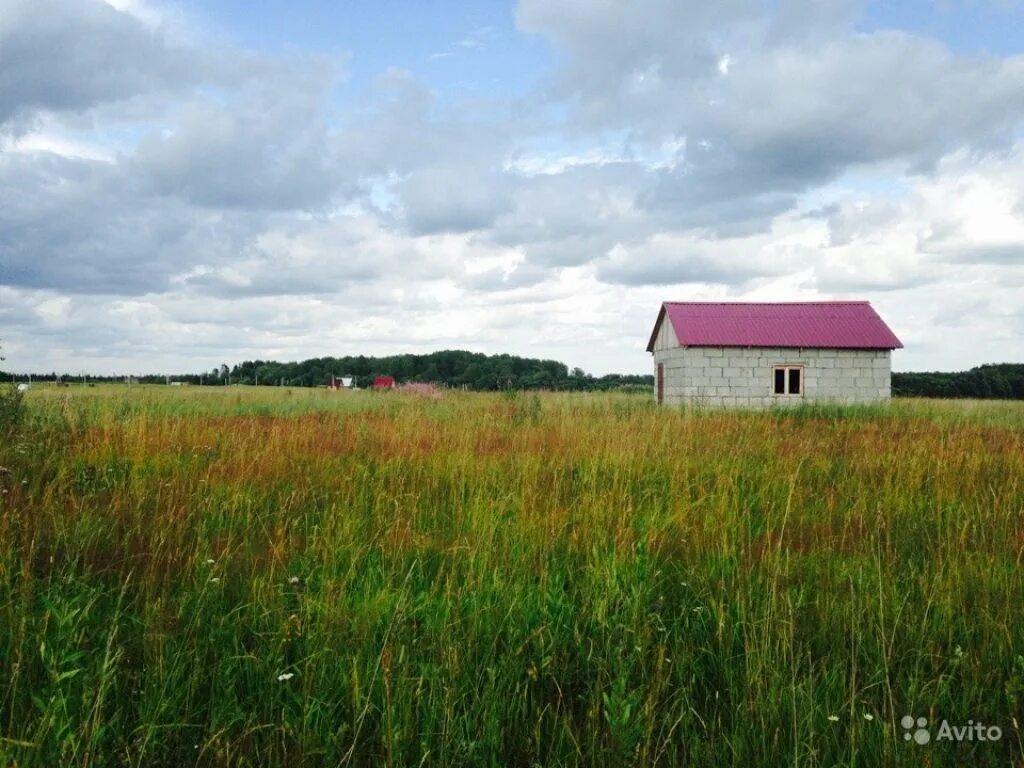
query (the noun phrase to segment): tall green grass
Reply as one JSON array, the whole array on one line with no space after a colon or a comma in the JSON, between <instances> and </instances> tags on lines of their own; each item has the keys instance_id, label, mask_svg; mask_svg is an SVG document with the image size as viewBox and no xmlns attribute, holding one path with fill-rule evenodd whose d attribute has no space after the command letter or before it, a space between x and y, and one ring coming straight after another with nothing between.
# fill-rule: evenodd
<instances>
[{"instance_id":1,"label":"tall green grass","mask_svg":"<svg viewBox=\"0 0 1024 768\"><path fill-rule=\"evenodd\" d=\"M30 392L27 421L0 444L0 766L330 765L1005 765L1022 761L1021 717L1024 694L1024 405L895 401L888 407L729 413L657 409L644 398L616 395L488 395L449 392L442 398L274 389L100 387ZM1003 729L999 742L909 744L898 721L907 713L957 725L979 720Z\"/></svg>"}]
</instances>

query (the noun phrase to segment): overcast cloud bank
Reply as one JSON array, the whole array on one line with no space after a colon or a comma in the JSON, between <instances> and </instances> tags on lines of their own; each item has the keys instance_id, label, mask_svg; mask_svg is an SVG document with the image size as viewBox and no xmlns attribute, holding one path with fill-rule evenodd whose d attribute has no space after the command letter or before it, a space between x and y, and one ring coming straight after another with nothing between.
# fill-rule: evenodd
<instances>
[{"instance_id":1,"label":"overcast cloud bank","mask_svg":"<svg viewBox=\"0 0 1024 768\"><path fill-rule=\"evenodd\" d=\"M771 13L757 3L688 4L651 0L624 6L610 0L523 0L508 10L508 29L467 36L473 56L488 56L488 41L504 33L509 46L541 44L551 53L550 64L526 91L485 82L486 99L433 83L428 69L385 67L368 78L354 78L362 54L293 41L263 47L233 40L157 4L86 0L0 0L0 334L11 368L97 371L205 370L220 362L459 348L560 359L594 372L647 372L646 338L661 300L870 298L907 346L893 358L896 369L963 369L984 361L1024 359L1024 55L971 49L909 29L865 28L865 8L855 3L784 2ZM996 10L1018 23L1020 12Z\"/></svg>"}]
</instances>

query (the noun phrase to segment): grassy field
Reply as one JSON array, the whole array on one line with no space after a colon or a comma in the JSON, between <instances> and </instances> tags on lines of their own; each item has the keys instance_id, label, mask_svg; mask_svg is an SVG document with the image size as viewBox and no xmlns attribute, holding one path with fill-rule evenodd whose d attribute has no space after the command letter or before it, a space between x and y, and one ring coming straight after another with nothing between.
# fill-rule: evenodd
<instances>
[{"instance_id":1,"label":"grassy field","mask_svg":"<svg viewBox=\"0 0 1024 768\"><path fill-rule=\"evenodd\" d=\"M896 401L888 407L736 413L659 410L638 396L445 393L444 397L274 389L103 387L32 390L23 424L0 442L0 766L639 765L748 766L1021 765L1024 679L1024 403ZM942 720L957 727L979 722L1002 730L999 740L954 742L937 737ZM907 742L900 718L927 717L931 743Z\"/></svg>"}]
</instances>

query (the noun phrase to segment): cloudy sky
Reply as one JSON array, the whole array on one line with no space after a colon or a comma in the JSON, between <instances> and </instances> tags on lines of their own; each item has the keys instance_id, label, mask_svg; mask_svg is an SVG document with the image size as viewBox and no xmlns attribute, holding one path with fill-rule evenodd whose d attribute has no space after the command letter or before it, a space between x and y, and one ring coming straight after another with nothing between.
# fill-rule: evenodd
<instances>
[{"instance_id":1,"label":"cloudy sky","mask_svg":"<svg viewBox=\"0 0 1024 768\"><path fill-rule=\"evenodd\" d=\"M893 357L895 370L961 369L985 362L1024 360L1024 7L1009 0L927 2L602 0L400 1L0 0L0 338L8 369L103 373L199 371L227 361L463 349L555 358L593 372L648 372L647 338L661 300L867 298L907 345Z\"/></svg>"}]
</instances>

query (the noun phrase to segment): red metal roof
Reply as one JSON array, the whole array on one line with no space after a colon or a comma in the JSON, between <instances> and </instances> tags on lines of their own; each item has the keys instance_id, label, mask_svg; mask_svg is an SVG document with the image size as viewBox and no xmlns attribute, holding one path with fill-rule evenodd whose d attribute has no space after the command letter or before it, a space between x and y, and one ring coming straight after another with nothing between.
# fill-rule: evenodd
<instances>
[{"instance_id":1,"label":"red metal roof","mask_svg":"<svg viewBox=\"0 0 1024 768\"><path fill-rule=\"evenodd\" d=\"M750 303L696 302L664 302L647 348L652 352L656 336L666 314L681 346L733 346L756 347L824 348L890 349L903 348L902 344L867 301L830 301L824 302Z\"/></svg>"}]
</instances>

